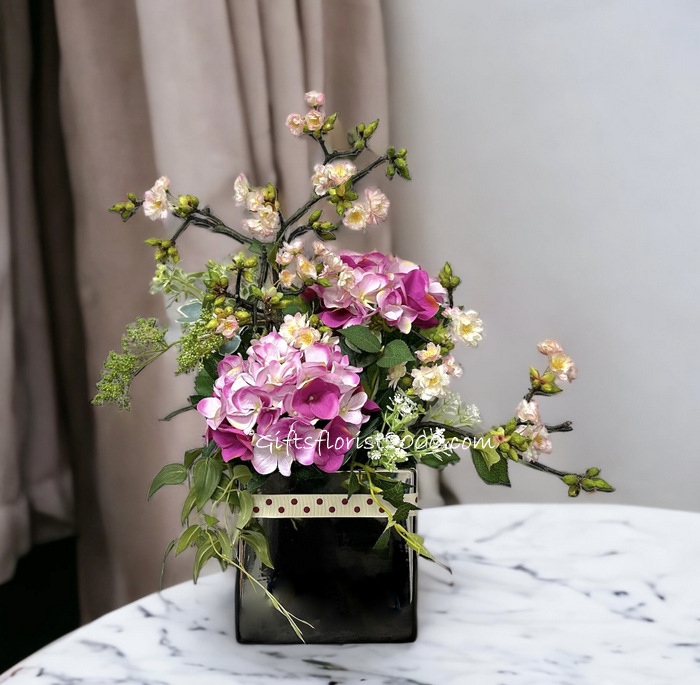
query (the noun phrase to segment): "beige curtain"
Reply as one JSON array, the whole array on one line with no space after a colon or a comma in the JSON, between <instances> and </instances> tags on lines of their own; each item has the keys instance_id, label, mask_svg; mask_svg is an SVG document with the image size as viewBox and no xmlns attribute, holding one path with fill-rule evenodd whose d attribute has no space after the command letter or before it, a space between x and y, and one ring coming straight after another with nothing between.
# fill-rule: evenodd
<instances>
[{"instance_id":1,"label":"beige curtain","mask_svg":"<svg viewBox=\"0 0 700 685\"><path fill-rule=\"evenodd\" d=\"M140 194L160 175L169 175L174 191L195 194L233 223L242 219L231 199L234 177L244 171L254 183L277 183L288 206L298 206L308 195L313 148L290 135L283 124L288 112L303 109L303 93L310 89L325 90L329 108L343 112L344 124L379 117L387 121L387 85L380 5L375 0L117 0L58 0L28 5L27 0L1 1L3 154L0 166L0 380L0 581L11 576L13 564L40 532L28 529L29 513L53 524L52 536L60 535L72 522L69 457L75 474L82 613L88 619L156 589L163 549L178 534L182 491L162 492L148 505L144 499L150 480L163 464L181 459L182 451L199 443L203 425L191 412L168 424L157 420L180 405L191 390L192 378L173 378L173 359L148 369L134 386L132 413L120 413L110 407L92 409L86 404L106 353L117 346L124 327L138 315L166 318L161 299L147 295L153 269L152 252L142 241L173 230L140 217L124 225L105 209L132 190ZM237 245L220 237L191 232L180 242L185 267L200 268L208 257L223 256ZM355 249L389 249L387 229L354 239ZM165 576L168 583L188 578L192 559L178 558ZM377 149L388 142L386 126L378 134ZM39 111L37 92L46 100ZM60 121L55 106L60 92Z\"/></svg>"}]
</instances>

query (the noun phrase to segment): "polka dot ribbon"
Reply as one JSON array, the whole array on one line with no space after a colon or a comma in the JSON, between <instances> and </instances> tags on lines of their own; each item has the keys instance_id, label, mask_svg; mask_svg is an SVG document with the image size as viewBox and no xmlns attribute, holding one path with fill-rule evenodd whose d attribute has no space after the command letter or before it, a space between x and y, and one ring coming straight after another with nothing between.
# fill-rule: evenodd
<instances>
[{"instance_id":1,"label":"polka dot ribbon","mask_svg":"<svg viewBox=\"0 0 700 685\"><path fill-rule=\"evenodd\" d=\"M342 494L275 495L253 495L253 516L257 518L330 518L334 517L347 518L353 517L374 518L379 518L387 511L393 514L397 509L378 496L377 502L365 493L356 493L350 497ZM404 501L416 505L418 496L415 492L404 496ZM409 515L415 515L416 511L411 511Z\"/></svg>"},{"instance_id":2,"label":"polka dot ribbon","mask_svg":"<svg viewBox=\"0 0 700 685\"><path fill-rule=\"evenodd\" d=\"M253 494L253 517L260 518L350 518L356 517L371 518L381 518L387 510L392 515L397 509L380 497L375 501L369 494L358 492L351 496L346 493L322 494ZM409 472L403 471L396 474L397 479L412 487L413 475ZM418 497L417 491L404 495L404 501L416 505ZM411 511L408 516L414 516L417 512Z\"/></svg>"}]
</instances>

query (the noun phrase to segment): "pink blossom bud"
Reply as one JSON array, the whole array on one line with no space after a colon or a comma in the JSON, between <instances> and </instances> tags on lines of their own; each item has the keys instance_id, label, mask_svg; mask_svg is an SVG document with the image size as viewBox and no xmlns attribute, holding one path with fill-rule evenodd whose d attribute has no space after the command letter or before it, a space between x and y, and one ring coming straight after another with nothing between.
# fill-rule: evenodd
<instances>
[{"instance_id":1,"label":"pink blossom bud","mask_svg":"<svg viewBox=\"0 0 700 685\"><path fill-rule=\"evenodd\" d=\"M286 121L286 125L292 134L296 136L301 136L304 132L304 127L305 123L303 117L298 113L292 113L287 117Z\"/></svg>"},{"instance_id":2,"label":"pink blossom bud","mask_svg":"<svg viewBox=\"0 0 700 685\"><path fill-rule=\"evenodd\" d=\"M312 108L318 108L322 107L325 103L325 96L323 93L315 91L310 91L305 94L305 101L308 106Z\"/></svg>"},{"instance_id":3,"label":"pink blossom bud","mask_svg":"<svg viewBox=\"0 0 700 685\"><path fill-rule=\"evenodd\" d=\"M538 344L538 349L542 354L549 355L556 353L563 353L563 349L559 342L551 339L548 339Z\"/></svg>"},{"instance_id":4,"label":"pink blossom bud","mask_svg":"<svg viewBox=\"0 0 700 685\"><path fill-rule=\"evenodd\" d=\"M323 125L325 118L323 114L319 110L313 109L308 112L305 118L305 122L307 127L309 131L314 131L320 129Z\"/></svg>"}]
</instances>

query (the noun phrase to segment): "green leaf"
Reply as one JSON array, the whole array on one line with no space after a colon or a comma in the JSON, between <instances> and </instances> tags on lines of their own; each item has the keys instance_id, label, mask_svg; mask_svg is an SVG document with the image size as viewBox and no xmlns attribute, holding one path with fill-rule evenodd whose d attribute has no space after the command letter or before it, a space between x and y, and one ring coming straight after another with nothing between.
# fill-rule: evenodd
<instances>
[{"instance_id":1,"label":"green leaf","mask_svg":"<svg viewBox=\"0 0 700 685\"><path fill-rule=\"evenodd\" d=\"M339 331L351 344L360 349L367 352L376 353L381 350L381 341L377 337L367 326L359 325L353 325Z\"/></svg>"},{"instance_id":2,"label":"green leaf","mask_svg":"<svg viewBox=\"0 0 700 685\"><path fill-rule=\"evenodd\" d=\"M253 530L246 530L241 533L241 537L254 551L263 564L264 564L270 568L274 568L270 555L267 537L261 532Z\"/></svg>"},{"instance_id":3,"label":"green leaf","mask_svg":"<svg viewBox=\"0 0 700 685\"><path fill-rule=\"evenodd\" d=\"M459 462L461 458L456 452L450 450L432 454L425 455L420 458L420 463L424 464L432 468L442 469L448 465Z\"/></svg>"},{"instance_id":4,"label":"green leaf","mask_svg":"<svg viewBox=\"0 0 700 685\"><path fill-rule=\"evenodd\" d=\"M181 315L177 320L178 323L194 323L200 318L202 310L202 303L198 301L192 301L178 308L177 312Z\"/></svg>"},{"instance_id":5,"label":"green leaf","mask_svg":"<svg viewBox=\"0 0 700 685\"><path fill-rule=\"evenodd\" d=\"M424 539L419 535L403 529L402 534L408 545L416 551L422 556L431 560L435 561L433 555L424 547Z\"/></svg>"},{"instance_id":6,"label":"green leaf","mask_svg":"<svg viewBox=\"0 0 700 685\"><path fill-rule=\"evenodd\" d=\"M472 447L471 450L472 458L478 475L485 483L502 485L510 487L510 481L508 475L508 461L504 458L495 463L489 468L486 463L482 451Z\"/></svg>"},{"instance_id":7,"label":"green leaf","mask_svg":"<svg viewBox=\"0 0 700 685\"><path fill-rule=\"evenodd\" d=\"M233 336L233 337L226 341L219 349L220 354L228 355L232 354L236 352L240 346L241 342L241 338L237 336Z\"/></svg>"},{"instance_id":8,"label":"green leaf","mask_svg":"<svg viewBox=\"0 0 700 685\"><path fill-rule=\"evenodd\" d=\"M405 521L408 517L410 511L419 510L419 507L409 502L403 502L397 509L393 515L393 519L398 522Z\"/></svg>"},{"instance_id":9,"label":"green leaf","mask_svg":"<svg viewBox=\"0 0 700 685\"><path fill-rule=\"evenodd\" d=\"M410 362L415 361L414 356L407 344L402 340L396 339L387 344L382 355L377 361L377 365L384 368L387 368Z\"/></svg>"},{"instance_id":10,"label":"green leaf","mask_svg":"<svg viewBox=\"0 0 700 685\"><path fill-rule=\"evenodd\" d=\"M215 380L218 376L218 362L221 360L215 355L209 355L202 360L202 366L211 377Z\"/></svg>"},{"instance_id":11,"label":"green leaf","mask_svg":"<svg viewBox=\"0 0 700 685\"><path fill-rule=\"evenodd\" d=\"M176 540L172 540L167 547L163 558L160 576L159 581L159 590L162 590L164 574L167 560L172 550L176 543Z\"/></svg>"},{"instance_id":12,"label":"green leaf","mask_svg":"<svg viewBox=\"0 0 700 685\"><path fill-rule=\"evenodd\" d=\"M194 406L190 405L173 411L159 421L169 421L181 414L191 410L195 408Z\"/></svg>"},{"instance_id":13,"label":"green leaf","mask_svg":"<svg viewBox=\"0 0 700 685\"><path fill-rule=\"evenodd\" d=\"M178 541L175 556L179 555L181 553L196 541L200 534L201 530L200 525L192 525L183 532Z\"/></svg>"},{"instance_id":14,"label":"green leaf","mask_svg":"<svg viewBox=\"0 0 700 685\"><path fill-rule=\"evenodd\" d=\"M194 487L192 487L183 505L181 516L181 524L184 525L191 512L196 504L196 497Z\"/></svg>"},{"instance_id":15,"label":"green leaf","mask_svg":"<svg viewBox=\"0 0 700 685\"><path fill-rule=\"evenodd\" d=\"M247 489L251 494L257 491L267 479L269 474L264 474L254 473L247 485Z\"/></svg>"},{"instance_id":16,"label":"green leaf","mask_svg":"<svg viewBox=\"0 0 700 685\"><path fill-rule=\"evenodd\" d=\"M266 253L266 249L265 244L255 238L250 245L248 249L250 253L255 254L262 255Z\"/></svg>"},{"instance_id":17,"label":"green leaf","mask_svg":"<svg viewBox=\"0 0 700 685\"><path fill-rule=\"evenodd\" d=\"M203 366L198 373L195 382L195 389L198 394L208 397L213 394L213 388L215 380Z\"/></svg>"},{"instance_id":18,"label":"green leaf","mask_svg":"<svg viewBox=\"0 0 700 685\"><path fill-rule=\"evenodd\" d=\"M185 468L189 468L192 464L203 452L203 448L195 448L186 451L184 457L184 464Z\"/></svg>"},{"instance_id":19,"label":"green leaf","mask_svg":"<svg viewBox=\"0 0 700 685\"><path fill-rule=\"evenodd\" d=\"M234 467L232 474L233 479L237 480L241 485L245 485L251 480L252 476L250 469L246 466L238 464Z\"/></svg>"},{"instance_id":20,"label":"green leaf","mask_svg":"<svg viewBox=\"0 0 700 685\"><path fill-rule=\"evenodd\" d=\"M215 553L215 549L211 541L207 538L199 547L195 556L193 579L196 584L201 570L206 563Z\"/></svg>"},{"instance_id":21,"label":"green leaf","mask_svg":"<svg viewBox=\"0 0 700 685\"><path fill-rule=\"evenodd\" d=\"M187 477L187 469L181 464L168 464L161 469L154 479L150 487L148 494L148 500L156 492L165 485L174 485L182 483Z\"/></svg>"},{"instance_id":22,"label":"green leaf","mask_svg":"<svg viewBox=\"0 0 700 685\"><path fill-rule=\"evenodd\" d=\"M391 533L391 529L393 528L393 523L389 523L380 536L373 547L374 550L379 551L387 548Z\"/></svg>"},{"instance_id":23,"label":"green leaf","mask_svg":"<svg viewBox=\"0 0 700 685\"><path fill-rule=\"evenodd\" d=\"M236 527L240 529L244 528L251 521L253 510L253 501L252 494L247 490L241 490L239 493L239 507L240 509L237 522Z\"/></svg>"},{"instance_id":24,"label":"green leaf","mask_svg":"<svg viewBox=\"0 0 700 685\"><path fill-rule=\"evenodd\" d=\"M212 527L219 523L219 519L215 517L208 515L205 514L204 517L206 524L210 527Z\"/></svg>"},{"instance_id":25,"label":"green leaf","mask_svg":"<svg viewBox=\"0 0 700 685\"><path fill-rule=\"evenodd\" d=\"M490 468L501 460L501 456L497 449L489 445L485 447L474 447L481 455L487 467ZM505 443L502 443L498 448L507 452L509 446Z\"/></svg>"},{"instance_id":26,"label":"green leaf","mask_svg":"<svg viewBox=\"0 0 700 685\"><path fill-rule=\"evenodd\" d=\"M219 542L221 546L221 553L226 559L231 560L232 558L232 547L231 542L227 534L223 530L219 528L216 532Z\"/></svg>"},{"instance_id":27,"label":"green leaf","mask_svg":"<svg viewBox=\"0 0 700 685\"><path fill-rule=\"evenodd\" d=\"M404 495L404 483L396 481L392 484L382 488L382 495L384 499L394 507L398 508L405 502L403 501Z\"/></svg>"},{"instance_id":28,"label":"green leaf","mask_svg":"<svg viewBox=\"0 0 700 685\"><path fill-rule=\"evenodd\" d=\"M211 497L218 485L223 467L222 463L212 458L203 458L196 462L193 471L193 481L198 511L202 508Z\"/></svg>"},{"instance_id":29,"label":"green leaf","mask_svg":"<svg viewBox=\"0 0 700 685\"><path fill-rule=\"evenodd\" d=\"M348 496L352 496L355 493L360 489L360 484L357 472L353 470L350 475L347 488Z\"/></svg>"},{"instance_id":30,"label":"green leaf","mask_svg":"<svg viewBox=\"0 0 700 685\"><path fill-rule=\"evenodd\" d=\"M310 314L312 310L310 303L298 296L296 296L281 310L284 315L288 314L293 315L297 313Z\"/></svg>"}]
</instances>

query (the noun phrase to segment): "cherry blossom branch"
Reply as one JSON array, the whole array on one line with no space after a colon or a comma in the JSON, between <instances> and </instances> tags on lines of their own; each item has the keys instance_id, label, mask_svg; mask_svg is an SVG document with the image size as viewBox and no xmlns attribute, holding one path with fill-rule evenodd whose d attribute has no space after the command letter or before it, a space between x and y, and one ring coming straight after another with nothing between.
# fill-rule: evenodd
<instances>
[{"instance_id":1,"label":"cherry blossom branch","mask_svg":"<svg viewBox=\"0 0 700 685\"><path fill-rule=\"evenodd\" d=\"M557 432L569 432L573 431L573 425L571 421L566 421L556 425L545 425L546 430L550 433Z\"/></svg>"},{"instance_id":2,"label":"cherry blossom branch","mask_svg":"<svg viewBox=\"0 0 700 685\"><path fill-rule=\"evenodd\" d=\"M566 472L555 469L544 464L539 462L533 461L518 460L516 463L518 463L533 469L553 475L557 477L561 478L565 476L570 475L569 472Z\"/></svg>"},{"instance_id":3,"label":"cherry blossom branch","mask_svg":"<svg viewBox=\"0 0 700 685\"><path fill-rule=\"evenodd\" d=\"M275 242L279 242L288 228L302 217L320 200L327 196L313 193L308 201L286 220L281 226ZM385 154L378 157L361 170L351 177L352 184L354 184L366 176L377 167L389 160L389 156ZM344 153L337 156L348 156Z\"/></svg>"},{"instance_id":4,"label":"cherry blossom branch","mask_svg":"<svg viewBox=\"0 0 700 685\"><path fill-rule=\"evenodd\" d=\"M206 229L213 233L223 234L234 239L243 244L252 244L253 240L252 238L241 233L225 224L220 218L213 214L207 206L200 210L196 210L185 219L175 232L171 239L173 243L185 232L190 225L195 225Z\"/></svg>"}]
</instances>

